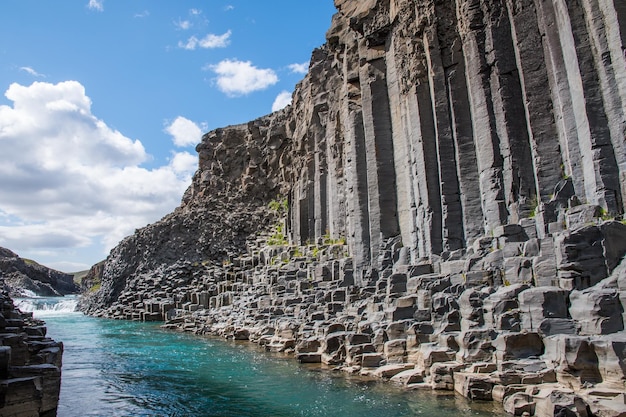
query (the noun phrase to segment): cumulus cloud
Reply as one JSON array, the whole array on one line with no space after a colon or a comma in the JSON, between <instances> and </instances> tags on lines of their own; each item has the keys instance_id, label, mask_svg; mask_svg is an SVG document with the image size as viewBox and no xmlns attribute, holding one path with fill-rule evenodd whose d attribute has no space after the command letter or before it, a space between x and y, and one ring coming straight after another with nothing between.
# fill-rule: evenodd
<instances>
[{"instance_id":1,"label":"cumulus cloud","mask_svg":"<svg viewBox=\"0 0 626 417\"><path fill-rule=\"evenodd\" d=\"M232 5L227 5L224 7L224 11L229 11L234 10L235 7Z\"/></svg>"},{"instance_id":2,"label":"cumulus cloud","mask_svg":"<svg viewBox=\"0 0 626 417\"><path fill-rule=\"evenodd\" d=\"M228 59L220 62L216 65L211 65L204 68L212 70L217 75L216 82L219 90L230 96L238 96L265 89L279 81L278 77L272 69L261 69L256 67L249 61L241 61Z\"/></svg>"},{"instance_id":3,"label":"cumulus cloud","mask_svg":"<svg viewBox=\"0 0 626 417\"><path fill-rule=\"evenodd\" d=\"M98 247L102 255L135 229L157 220L178 205L198 162L191 164L191 155L185 152L174 154L167 165L148 170L140 165L150 158L140 141L128 138L92 114L90 100L81 84L75 81L67 81L56 84L36 82L28 86L12 83L4 95L13 105L0 105L0 142L3 158L0 170L0 246L22 251L60 250L64 248Z\"/></svg>"},{"instance_id":4,"label":"cumulus cloud","mask_svg":"<svg viewBox=\"0 0 626 417\"><path fill-rule=\"evenodd\" d=\"M222 48L228 46L230 42L230 37L232 33L229 29L227 32L221 35L208 34L204 37L199 39L195 36L192 36L185 42L180 41L178 44L179 47L188 50L194 50L199 47L200 48L207 49Z\"/></svg>"},{"instance_id":5,"label":"cumulus cloud","mask_svg":"<svg viewBox=\"0 0 626 417\"><path fill-rule=\"evenodd\" d=\"M172 136L175 145L181 147L196 145L200 140L202 136L202 130L196 123L182 116L178 116L173 122L166 126L165 131Z\"/></svg>"},{"instance_id":6,"label":"cumulus cloud","mask_svg":"<svg viewBox=\"0 0 626 417\"><path fill-rule=\"evenodd\" d=\"M305 74L308 72L309 64L308 60L307 62L290 64L288 67L292 73Z\"/></svg>"},{"instance_id":7,"label":"cumulus cloud","mask_svg":"<svg viewBox=\"0 0 626 417\"><path fill-rule=\"evenodd\" d=\"M27 66L23 66L25 67L20 67L20 70L26 72L31 75L35 77L45 77L45 75L39 73L31 67Z\"/></svg>"},{"instance_id":8,"label":"cumulus cloud","mask_svg":"<svg viewBox=\"0 0 626 417\"><path fill-rule=\"evenodd\" d=\"M104 10L104 5L103 7L104 0L89 0L87 7L91 10L93 10L101 12Z\"/></svg>"},{"instance_id":9,"label":"cumulus cloud","mask_svg":"<svg viewBox=\"0 0 626 417\"><path fill-rule=\"evenodd\" d=\"M280 92L276 98L275 99L272 106L272 112L280 110L287 106L291 104L292 98L292 93L289 92L285 90L281 92Z\"/></svg>"}]
</instances>

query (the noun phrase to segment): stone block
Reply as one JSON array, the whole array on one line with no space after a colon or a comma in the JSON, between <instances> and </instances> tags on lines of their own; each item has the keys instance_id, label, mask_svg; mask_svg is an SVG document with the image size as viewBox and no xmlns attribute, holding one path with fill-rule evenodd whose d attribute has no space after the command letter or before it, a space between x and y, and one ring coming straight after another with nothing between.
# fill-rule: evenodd
<instances>
[{"instance_id":1,"label":"stone block","mask_svg":"<svg viewBox=\"0 0 626 417\"><path fill-rule=\"evenodd\" d=\"M406 363L400 363L398 364L390 364L381 366L376 369L373 373L373 375L382 378L387 378L385 379L391 378L396 375L404 371L409 370L414 368L415 366L414 364Z\"/></svg>"},{"instance_id":2,"label":"stone block","mask_svg":"<svg viewBox=\"0 0 626 417\"><path fill-rule=\"evenodd\" d=\"M475 374L463 372L455 372L453 376L454 380L454 390L469 399L473 400L492 401L492 391L494 384L488 375L482 374Z\"/></svg>"},{"instance_id":3,"label":"stone block","mask_svg":"<svg viewBox=\"0 0 626 417\"><path fill-rule=\"evenodd\" d=\"M503 407L506 412L515 416L520 416L525 413L528 415L535 415L535 408L536 404L532 396L528 394L521 392L516 392L505 398L503 402Z\"/></svg>"},{"instance_id":4,"label":"stone block","mask_svg":"<svg viewBox=\"0 0 626 417\"><path fill-rule=\"evenodd\" d=\"M533 278L532 259L523 257L511 257L509 258L504 258L504 281L505 285L518 284L533 284Z\"/></svg>"},{"instance_id":5,"label":"stone block","mask_svg":"<svg viewBox=\"0 0 626 417\"><path fill-rule=\"evenodd\" d=\"M379 367L383 361L383 357L381 353L373 352L375 353L365 353L362 355L361 362L361 366L365 368L370 368Z\"/></svg>"},{"instance_id":6,"label":"stone block","mask_svg":"<svg viewBox=\"0 0 626 417\"><path fill-rule=\"evenodd\" d=\"M424 371L420 369L409 369L398 373L392 377L391 377L390 381L397 384L403 385L407 385L417 383L422 383L424 380Z\"/></svg>"},{"instance_id":7,"label":"stone block","mask_svg":"<svg viewBox=\"0 0 626 417\"><path fill-rule=\"evenodd\" d=\"M390 340L384 343L384 354L389 364L398 363L402 363L405 361L406 351L406 339L396 339L394 340Z\"/></svg>"},{"instance_id":8,"label":"stone block","mask_svg":"<svg viewBox=\"0 0 626 417\"><path fill-rule=\"evenodd\" d=\"M541 337L538 333L532 332L525 332L521 333L503 333L498 335L492 343L495 349L495 357L498 362L502 362L511 360L522 359L541 356L544 352L544 345Z\"/></svg>"},{"instance_id":9,"label":"stone block","mask_svg":"<svg viewBox=\"0 0 626 417\"><path fill-rule=\"evenodd\" d=\"M392 296L406 293L407 289L407 274L394 273L387 278L386 289L387 287L387 296Z\"/></svg>"},{"instance_id":10,"label":"stone block","mask_svg":"<svg viewBox=\"0 0 626 417\"><path fill-rule=\"evenodd\" d=\"M603 288L596 288L597 286L581 291L571 291L570 298L571 305L569 310L572 318L577 321L580 327L580 335L598 335L614 333L624 330L623 316L624 310L619 298L619 293L617 289Z\"/></svg>"},{"instance_id":11,"label":"stone block","mask_svg":"<svg viewBox=\"0 0 626 417\"><path fill-rule=\"evenodd\" d=\"M425 343L420 345L419 350L416 356L416 365L418 368L425 369L427 373L433 364L439 362L449 362L455 360L456 353L455 351L440 347L434 343Z\"/></svg>"},{"instance_id":12,"label":"stone block","mask_svg":"<svg viewBox=\"0 0 626 417\"><path fill-rule=\"evenodd\" d=\"M598 226L592 225L573 231L567 231L556 236L555 239L555 253L559 278L564 288L581 290L587 288L596 284L608 276L608 272L605 260L604 249L602 242L603 238L601 230Z\"/></svg>"},{"instance_id":13,"label":"stone block","mask_svg":"<svg viewBox=\"0 0 626 417\"><path fill-rule=\"evenodd\" d=\"M432 365L429 370L431 387L437 390L454 390L454 373L463 369L464 365L457 362L439 362Z\"/></svg>"},{"instance_id":14,"label":"stone block","mask_svg":"<svg viewBox=\"0 0 626 417\"><path fill-rule=\"evenodd\" d=\"M519 300L522 319L522 328L532 331L538 330L541 323L545 318L568 318L568 312L567 304L568 296L568 291L555 287L538 287L528 289L519 293Z\"/></svg>"},{"instance_id":15,"label":"stone block","mask_svg":"<svg viewBox=\"0 0 626 417\"><path fill-rule=\"evenodd\" d=\"M622 333L618 335L614 335L595 337L591 339L591 343L598 362L598 369L602 378L602 384L607 387L619 390L624 390L626 379L626 335Z\"/></svg>"},{"instance_id":16,"label":"stone block","mask_svg":"<svg viewBox=\"0 0 626 417\"><path fill-rule=\"evenodd\" d=\"M579 229L597 222L602 216L602 207L596 205L582 204L571 208L567 211L566 218L567 227L572 230Z\"/></svg>"},{"instance_id":17,"label":"stone block","mask_svg":"<svg viewBox=\"0 0 626 417\"><path fill-rule=\"evenodd\" d=\"M488 285L493 285L493 272L488 270L480 270L476 271L469 271L464 274L465 286L468 287L482 287Z\"/></svg>"},{"instance_id":18,"label":"stone block","mask_svg":"<svg viewBox=\"0 0 626 417\"><path fill-rule=\"evenodd\" d=\"M556 369L557 373L557 380L567 386L579 388L588 383L593 384L599 383L603 380L600 371L598 358L594 346L589 337L581 336L557 335L544 338L545 350L543 358L552 367Z\"/></svg>"},{"instance_id":19,"label":"stone block","mask_svg":"<svg viewBox=\"0 0 626 417\"><path fill-rule=\"evenodd\" d=\"M456 361L461 363L484 362L489 362L492 358L494 349L492 342L496 336L495 332L492 330L481 330L475 329L461 332L457 338L459 349L458 353L456 355Z\"/></svg>"},{"instance_id":20,"label":"stone block","mask_svg":"<svg viewBox=\"0 0 626 417\"><path fill-rule=\"evenodd\" d=\"M538 328L539 333L545 337L559 334L574 335L578 335L578 325L575 320L570 319L558 318L549 318L541 321Z\"/></svg>"},{"instance_id":21,"label":"stone block","mask_svg":"<svg viewBox=\"0 0 626 417\"><path fill-rule=\"evenodd\" d=\"M572 391L564 388L547 387L539 389L539 392L533 395L533 399L535 403L535 417L571 416L574 417L578 416L582 417L587 416L586 409L586 405L583 400Z\"/></svg>"}]
</instances>

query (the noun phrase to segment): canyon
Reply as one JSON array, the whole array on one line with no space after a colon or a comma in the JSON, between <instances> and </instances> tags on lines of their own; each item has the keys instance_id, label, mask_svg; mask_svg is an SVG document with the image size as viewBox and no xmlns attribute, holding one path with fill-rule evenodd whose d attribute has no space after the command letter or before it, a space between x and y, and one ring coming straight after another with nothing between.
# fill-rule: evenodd
<instances>
[{"instance_id":1,"label":"canyon","mask_svg":"<svg viewBox=\"0 0 626 417\"><path fill-rule=\"evenodd\" d=\"M167 328L254 342L271 351L291 352L302 362L322 363L345 372L386 379L413 389L451 390L474 400L496 400L512 415L626 416L626 261L626 223L626 4L616 0L335 0L336 10L323 46L313 51L308 74L294 90L291 106L248 123L209 131L196 148L200 164L176 211L128 236L83 279L82 311L92 315L127 320L164 321Z\"/></svg>"}]
</instances>

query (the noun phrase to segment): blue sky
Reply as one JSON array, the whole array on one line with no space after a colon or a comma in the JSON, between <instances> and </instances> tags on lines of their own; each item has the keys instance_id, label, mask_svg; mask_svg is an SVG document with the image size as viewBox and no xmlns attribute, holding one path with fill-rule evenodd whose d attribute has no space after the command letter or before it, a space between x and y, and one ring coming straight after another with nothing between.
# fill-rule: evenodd
<instances>
[{"instance_id":1,"label":"blue sky","mask_svg":"<svg viewBox=\"0 0 626 417\"><path fill-rule=\"evenodd\" d=\"M286 105L296 84L304 77L313 48L322 45L334 11L332 0L267 1L247 0L184 1L162 0L3 0L0 4L0 91L0 245L48 266L65 271L80 271L105 258L109 251L121 238L171 212L178 204L198 163L194 147L204 132L219 127L249 121Z\"/></svg>"}]
</instances>

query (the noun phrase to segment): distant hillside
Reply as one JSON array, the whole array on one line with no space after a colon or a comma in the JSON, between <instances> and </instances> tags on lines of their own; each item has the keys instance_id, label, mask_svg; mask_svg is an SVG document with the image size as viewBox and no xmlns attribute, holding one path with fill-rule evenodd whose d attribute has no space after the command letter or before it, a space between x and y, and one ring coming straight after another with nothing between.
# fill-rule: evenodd
<instances>
[{"instance_id":1,"label":"distant hillside","mask_svg":"<svg viewBox=\"0 0 626 417\"><path fill-rule=\"evenodd\" d=\"M8 249L0 247L0 288L8 292L12 297L16 297L34 294L40 296L59 296L76 293L78 292L79 288L74 282L74 275L54 270L29 259L21 258L16 254Z\"/></svg>"}]
</instances>

